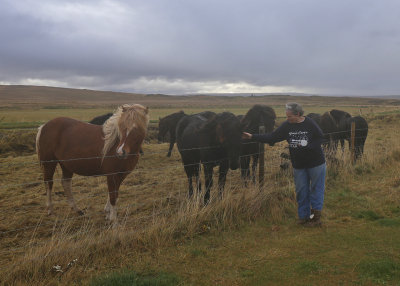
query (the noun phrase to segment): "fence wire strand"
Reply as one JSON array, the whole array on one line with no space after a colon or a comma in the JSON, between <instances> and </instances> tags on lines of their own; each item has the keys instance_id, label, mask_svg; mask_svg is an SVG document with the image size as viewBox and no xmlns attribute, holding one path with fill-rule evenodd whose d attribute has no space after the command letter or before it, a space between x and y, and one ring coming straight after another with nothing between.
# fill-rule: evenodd
<instances>
[{"instance_id":1,"label":"fence wire strand","mask_svg":"<svg viewBox=\"0 0 400 286\"><path fill-rule=\"evenodd\" d=\"M77 220L90 220L99 217L85 213L84 216L67 218L62 220L57 216L54 222L43 223L43 219L41 219L34 225L11 229L4 231L0 231L0 237L6 237L14 233L23 232L34 230L32 236L33 237L39 228L45 227L55 226L56 224L61 225ZM151 168L152 172L162 172L167 170L176 169L182 170L181 176L184 182L181 182L181 185L186 183L183 168L189 166L198 165L198 163L185 165L176 163L176 162L168 162L167 166L162 166ZM38 181L33 181L17 184L0 185L0 189L10 189L20 187L32 186L35 188L43 184L43 180ZM266 167L270 166L272 168L278 167L282 159L278 154L265 152L267 159L274 163L278 162L278 164L270 164L266 163ZM90 160L103 158L100 156L97 157L77 158L62 160L58 160L42 161L41 163L47 163L72 161L81 160ZM75 202L87 201L92 197L103 196L107 196L109 192L97 193L88 194ZM135 206L138 211L138 202L133 203L123 203L117 206L120 209L127 210ZM169 195L155 199L150 202L147 202L146 206L155 204L158 202L160 203L171 198L171 192ZM91 176L87 177L99 178L98 177L121 174L127 174L132 172L130 170L125 172L116 172ZM154 213L140 217L128 217L126 220L131 219L135 222L142 219L154 218ZM134 173L149 172L146 168L140 164L141 160L133 171ZM18 248L14 248L2 251L0 253L8 253L24 249L33 244L27 244L29 245ZM199 150L204 149L219 148L219 146L209 146L205 147L200 147L181 150L182 151ZM147 152L146 156L165 154L167 151L159 151L157 152ZM72 177L75 183L79 180L86 182L88 181L82 176ZM13 167L12 163L1 163L0 167ZM12 210L16 212L18 211L27 212L26 208L15 208ZM110 226L103 226L95 230L103 230L108 228ZM218 163L219 161L214 161L202 162L202 164L213 163ZM185 187L182 187L173 194L179 193L180 194ZM20 165L40 164L38 163L40 162L34 163L27 162ZM245 155L250 157L261 154L259 153ZM325 135L333 135L340 132L333 132ZM54 182L64 180L61 178L59 179L53 179ZM253 144L257 142L247 142L243 144ZM138 156L138 154L129 154L132 156ZM163 210L159 210L159 214L161 214ZM46 241L43 245L50 242ZM44 205L38 207L44 208ZM105 156L108 157L116 157L114 156ZM359 131L364 129L356 129ZM34 243L38 243L36 239ZM221 160L228 160L225 158Z\"/></svg>"}]
</instances>

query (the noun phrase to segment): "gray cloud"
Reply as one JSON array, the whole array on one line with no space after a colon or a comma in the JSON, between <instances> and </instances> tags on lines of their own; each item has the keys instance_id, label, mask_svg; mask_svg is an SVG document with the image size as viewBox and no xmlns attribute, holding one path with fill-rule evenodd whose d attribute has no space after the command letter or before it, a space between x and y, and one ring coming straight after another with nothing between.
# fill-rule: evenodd
<instances>
[{"instance_id":1,"label":"gray cloud","mask_svg":"<svg viewBox=\"0 0 400 286\"><path fill-rule=\"evenodd\" d=\"M377 1L373 0L332 1L324 0L275 1L255 0L186 1L178 0L121 1L109 0L100 1L0 0L0 36L2 40L0 47L0 83L13 84L46 84L73 87L119 90L150 93L242 92L261 92L292 91L333 94L355 94L364 95L399 94L400 85L396 75L400 65L399 47L400 43L400 3L396 0Z\"/></svg>"}]
</instances>

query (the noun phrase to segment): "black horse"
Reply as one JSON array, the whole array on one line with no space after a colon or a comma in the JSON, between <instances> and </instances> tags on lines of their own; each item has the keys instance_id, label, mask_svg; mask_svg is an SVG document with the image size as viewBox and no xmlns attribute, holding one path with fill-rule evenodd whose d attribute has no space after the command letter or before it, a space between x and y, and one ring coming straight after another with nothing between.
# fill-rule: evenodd
<instances>
[{"instance_id":1,"label":"black horse","mask_svg":"<svg viewBox=\"0 0 400 286\"><path fill-rule=\"evenodd\" d=\"M170 157L174 145L176 141L176 127L180 119L188 115L183 112L184 111L181 111L174 113L159 119L159 124L158 139L159 143L164 141L167 134L169 134L169 143L170 143L168 152L166 157ZM215 113L210 111L205 111L198 114L208 119L209 118L215 115Z\"/></svg>"},{"instance_id":2,"label":"black horse","mask_svg":"<svg viewBox=\"0 0 400 286\"><path fill-rule=\"evenodd\" d=\"M333 117L330 112L326 112L322 115L315 113L310 113L306 115L308 117L314 120L321 129L324 135L324 140L323 144L327 151L327 156L333 159L336 153L339 140L340 139L338 125Z\"/></svg>"},{"instance_id":3,"label":"black horse","mask_svg":"<svg viewBox=\"0 0 400 286\"><path fill-rule=\"evenodd\" d=\"M318 114L308 114L307 116L313 119L318 123L322 130L326 141L328 146L328 150L332 151L331 155L334 155L337 149L338 143L340 140L342 151L344 150L344 142L345 140L349 141L349 148L351 143L351 126L352 122L355 122L355 156L357 160L362 156L364 149L365 142L368 134L368 124L364 118L360 116L353 117L347 112L341 110L333 109L331 111L325 112L322 116L318 116Z\"/></svg>"},{"instance_id":4,"label":"black horse","mask_svg":"<svg viewBox=\"0 0 400 286\"><path fill-rule=\"evenodd\" d=\"M305 116L308 117L314 120L320 127L322 129L320 124L321 122L321 114L317 113L310 113Z\"/></svg>"},{"instance_id":5,"label":"black horse","mask_svg":"<svg viewBox=\"0 0 400 286\"><path fill-rule=\"evenodd\" d=\"M158 141L163 142L168 132L169 132L169 144L170 142L169 149L166 157L170 157L174 145L176 141L176 127L179 120L186 115L183 111L180 111L175 113L171 114L159 119Z\"/></svg>"},{"instance_id":6,"label":"black horse","mask_svg":"<svg viewBox=\"0 0 400 286\"><path fill-rule=\"evenodd\" d=\"M259 133L259 128L261 125L265 126L265 133L273 132L275 123L276 115L274 110L270 107L265 105L261 105L257 104L252 107L246 114L241 120L241 127L242 131L247 132L252 134ZM243 140L242 144L242 148L240 161L241 173L241 177L247 182L250 178L255 183L256 174L256 170L259 158L259 145L256 141L250 140ZM252 171L250 174L250 161L252 157Z\"/></svg>"},{"instance_id":7,"label":"black horse","mask_svg":"<svg viewBox=\"0 0 400 286\"><path fill-rule=\"evenodd\" d=\"M219 179L218 183L219 193L221 197L224 187L227 173L229 169L236 170L239 166L239 161L241 145L241 133L240 123L236 116L229 112L225 112L214 115L208 119L200 114L191 115L183 117L178 123L176 130L178 149L180 153L189 184L189 198L193 195L192 177L195 176L196 180L197 190L201 192L200 173L200 164L202 164L204 169L205 183L206 193L205 191L204 202L206 205L210 199L210 190L213 184L213 168L219 165Z\"/></svg>"},{"instance_id":8,"label":"black horse","mask_svg":"<svg viewBox=\"0 0 400 286\"><path fill-rule=\"evenodd\" d=\"M108 114L101 115L96 117L89 121L89 123L97 125L102 125L114 114L112 113L106 113Z\"/></svg>"},{"instance_id":9,"label":"black horse","mask_svg":"<svg viewBox=\"0 0 400 286\"><path fill-rule=\"evenodd\" d=\"M355 160L359 159L363 155L365 142L368 134L368 123L363 117L359 116L354 116L356 117L346 118L340 126L342 132L340 133L344 139L348 140L350 149L351 145L351 126L354 121L355 125L355 135L354 144Z\"/></svg>"},{"instance_id":10,"label":"black horse","mask_svg":"<svg viewBox=\"0 0 400 286\"><path fill-rule=\"evenodd\" d=\"M329 112L334 119L337 126L337 133L336 137L337 137L341 144L342 151L344 151L344 141L346 138L347 134L346 125L346 121L350 118L352 117L349 113L341 110L333 109Z\"/></svg>"}]
</instances>

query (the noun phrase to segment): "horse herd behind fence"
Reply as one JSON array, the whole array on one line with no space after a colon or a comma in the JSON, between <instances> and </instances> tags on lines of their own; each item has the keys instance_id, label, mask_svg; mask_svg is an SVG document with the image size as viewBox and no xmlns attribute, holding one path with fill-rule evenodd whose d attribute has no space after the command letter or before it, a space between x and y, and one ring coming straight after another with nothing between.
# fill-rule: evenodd
<instances>
[{"instance_id":1,"label":"horse herd behind fence","mask_svg":"<svg viewBox=\"0 0 400 286\"><path fill-rule=\"evenodd\" d=\"M120 106L115 113L110 113L96 117L89 124L69 118L56 118L41 126L37 136L36 145L47 193L47 207L49 215L53 211L51 195L54 172L58 163L62 171L62 185L72 208L82 215L82 212L75 204L71 190L71 179L74 173L85 176L106 175L109 194L105 209L108 218L115 226L117 222L116 205L119 187L128 174L134 169L138 161L149 120L148 109L138 104ZM213 168L219 166L218 194L222 196L228 170L241 168L241 176L245 183L256 180L256 170L260 154L260 144L250 140L242 140L241 132L259 133L260 125L266 133L274 131L276 116L275 112L271 107L264 105L255 105L244 115L235 115L229 112L215 113L210 111L189 115L180 111L159 119L158 134L159 142L163 141L168 133L170 144L167 154L169 158L176 142L188 180L188 196L192 197L194 190L201 193L200 165L204 171L205 183L204 204L210 203L210 190L213 184ZM363 153L365 141L368 134L368 124L362 116L353 117L347 112L334 109L321 115L313 113L308 114L320 127L325 137L328 158L336 153L340 141L343 150L345 140L349 140L349 145L354 151L354 160L360 158ZM193 176L195 185L193 189Z\"/></svg>"}]
</instances>

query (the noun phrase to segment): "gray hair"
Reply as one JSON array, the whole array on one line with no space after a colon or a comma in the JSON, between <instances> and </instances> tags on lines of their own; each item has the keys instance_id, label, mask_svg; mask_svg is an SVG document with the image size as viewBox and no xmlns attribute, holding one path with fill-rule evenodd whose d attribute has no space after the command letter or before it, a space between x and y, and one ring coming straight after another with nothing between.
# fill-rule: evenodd
<instances>
[{"instance_id":1,"label":"gray hair","mask_svg":"<svg viewBox=\"0 0 400 286\"><path fill-rule=\"evenodd\" d=\"M304 113L302 106L300 104L293 102L289 103L287 103L285 107L287 112L288 111L289 111L295 115L297 115L302 116Z\"/></svg>"}]
</instances>

